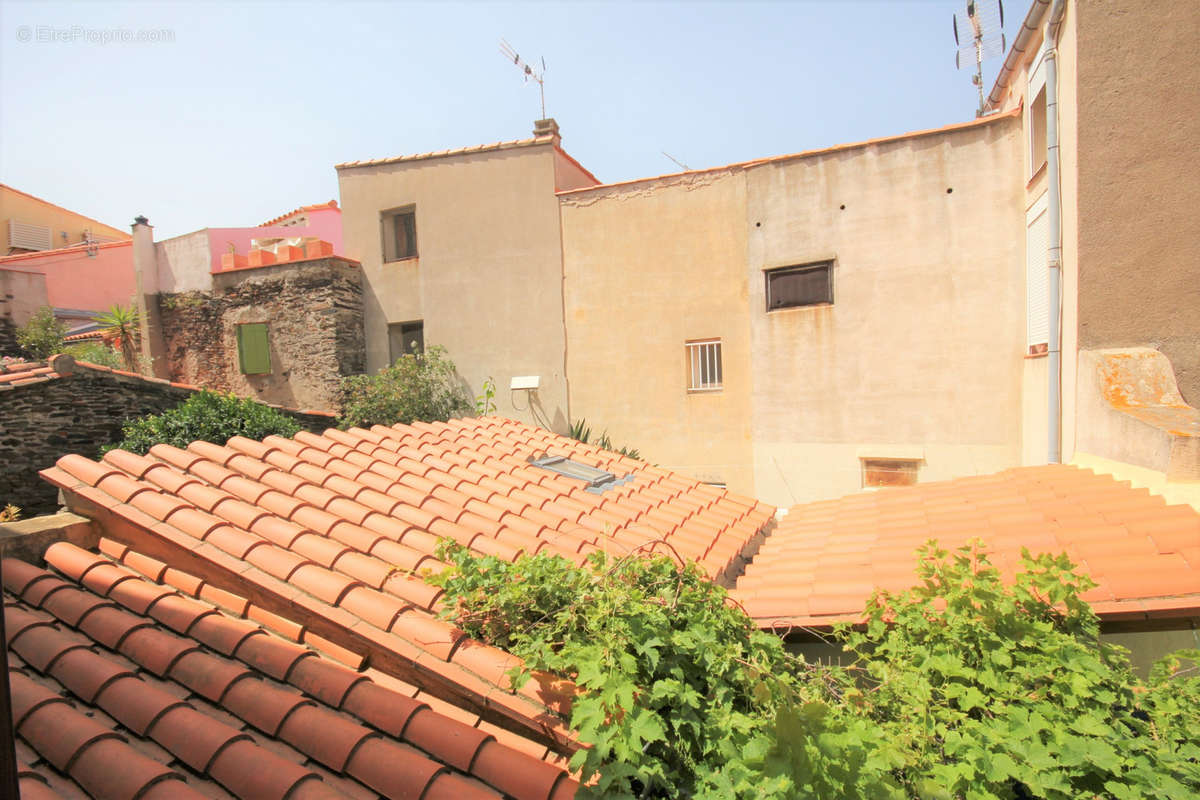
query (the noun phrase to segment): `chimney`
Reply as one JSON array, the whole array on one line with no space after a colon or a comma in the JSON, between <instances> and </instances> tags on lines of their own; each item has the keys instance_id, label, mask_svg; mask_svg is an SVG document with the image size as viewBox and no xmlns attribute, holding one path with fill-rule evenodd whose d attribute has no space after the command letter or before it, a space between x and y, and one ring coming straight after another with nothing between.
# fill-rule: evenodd
<instances>
[{"instance_id":1,"label":"chimney","mask_svg":"<svg viewBox=\"0 0 1200 800\"><path fill-rule=\"evenodd\" d=\"M132 304L139 316L139 334L141 355L153 368L153 373L159 377L166 377L166 363L163 357L164 349L161 339L161 325L157 300L159 289L156 248L153 236L153 228L145 216L138 215L131 226L133 267L135 282L135 295L132 299Z\"/></svg>"},{"instance_id":2,"label":"chimney","mask_svg":"<svg viewBox=\"0 0 1200 800\"><path fill-rule=\"evenodd\" d=\"M534 137L544 137L549 136L553 137L555 146L561 145L561 138L557 122L552 118L535 120L533 132Z\"/></svg>"}]
</instances>

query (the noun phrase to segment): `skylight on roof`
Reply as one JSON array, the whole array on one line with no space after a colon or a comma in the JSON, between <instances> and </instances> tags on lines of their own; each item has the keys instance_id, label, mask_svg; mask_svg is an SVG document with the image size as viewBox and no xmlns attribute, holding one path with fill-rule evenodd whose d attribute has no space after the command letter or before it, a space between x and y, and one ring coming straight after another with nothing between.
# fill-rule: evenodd
<instances>
[{"instance_id":1,"label":"skylight on roof","mask_svg":"<svg viewBox=\"0 0 1200 800\"><path fill-rule=\"evenodd\" d=\"M530 461L533 465L567 477L585 481L588 485L585 490L597 493L626 482L632 478L632 472L619 479L613 473L571 460L562 456L547 455Z\"/></svg>"}]
</instances>

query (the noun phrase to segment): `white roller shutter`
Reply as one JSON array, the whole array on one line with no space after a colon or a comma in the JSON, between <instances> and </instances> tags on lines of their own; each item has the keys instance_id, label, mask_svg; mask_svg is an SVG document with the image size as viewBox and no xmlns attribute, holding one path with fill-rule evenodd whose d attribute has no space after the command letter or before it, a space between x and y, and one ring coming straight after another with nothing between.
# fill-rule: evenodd
<instances>
[{"instance_id":1,"label":"white roller shutter","mask_svg":"<svg viewBox=\"0 0 1200 800\"><path fill-rule=\"evenodd\" d=\"M1027 343L1030 347L1048 343L1048 298L1049 294L1047 261L1048 237L1047 198L1044 193L1027 212L1026 263L1027 284L1026 288L1027 304Z\"/></svg>"}]
</instances>

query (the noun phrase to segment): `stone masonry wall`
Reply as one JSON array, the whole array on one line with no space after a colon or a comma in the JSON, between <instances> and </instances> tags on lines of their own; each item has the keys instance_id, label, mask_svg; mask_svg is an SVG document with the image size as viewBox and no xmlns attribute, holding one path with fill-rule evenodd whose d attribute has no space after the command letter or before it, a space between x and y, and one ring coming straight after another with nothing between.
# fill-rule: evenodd
<instances>
[{"instance_id":1,"label":"stone masonry wall","mask_svg":"<svg viewBox=\"0 0 1200 800\"><path fill-rule=\"evenodd\" d=\"M120 440L124 421L175 407L196 390L105 368L74 364L69 374L39 382L0 389L0 507L10 502L20 507L25 518L57 509L57 491L38 476L37 471L53 465L60 456L75 452L95 459L101 446ZM278 409L309 430L319 432L333 425L331 416Z\"/></svg>"},{"instance_id":2,"label":"stone masonry wall","mask_svg":"<svg viewBox=\"0 0 1200 800\"><path fill-rule=\"evenodd\" d=\"M340 381L343 376L362 373L365 368L362 273L356 263L335 256L283 264L230 270L213 274L213 290L160 295L159 302L169 370L172 379L247 396L288 407L336 410L340 403ZM239 368L236 327L241 323L267 323L272 372L266 375L244 375Z\"/></svg>"}]
</instances>

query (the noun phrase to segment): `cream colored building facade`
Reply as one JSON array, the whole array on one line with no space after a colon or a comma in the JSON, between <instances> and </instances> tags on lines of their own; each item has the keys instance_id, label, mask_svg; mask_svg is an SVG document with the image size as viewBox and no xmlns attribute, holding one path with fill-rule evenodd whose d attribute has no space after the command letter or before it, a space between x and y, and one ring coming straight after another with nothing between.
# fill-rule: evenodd
<instances>
[{"instance_id":1,"label":"cream colored building facade","mask_svg":"<svg viewBox=\"0 0 1200 800\"><path fill-rule=\"evenodd\" d=\"M532 138L441 153L338 164L345 255L362 263L366 287L365 316L368 373L392 363L417 341L445 346L472 395L479 394L486 378L495 381L497 413L565 433L570 421L565 365L566 339L563 325L561 247L556 191L596 183L595 178L561 150L557 127L551 121ZM537 390L511 389L513 378L538 376Z\"/></svg>"},{"instance_id":2,"label":"cream colored building facade","mask_svg":"<svg viewBox=\"0 0 1200 800\"><path fill-rule=\"evenodd\" d=\"M910 464L921 481L988 472L1017 464L1020 456L1023 277L1013 266L1021 261L1021 191L1009 178L1020 157L1020 118L1009 113L942 129L679 175L561 193L569 377L572 413L608 428L615 442L633 443L652 461L782 506L861 490L866 466L873 461ZM769 309L768 282L777 270L828 264L833 301ZM689 343L721 342L721 388L690 388Z\"/></svg>"}]
</instances>

